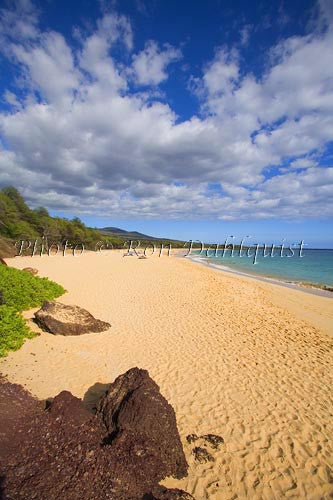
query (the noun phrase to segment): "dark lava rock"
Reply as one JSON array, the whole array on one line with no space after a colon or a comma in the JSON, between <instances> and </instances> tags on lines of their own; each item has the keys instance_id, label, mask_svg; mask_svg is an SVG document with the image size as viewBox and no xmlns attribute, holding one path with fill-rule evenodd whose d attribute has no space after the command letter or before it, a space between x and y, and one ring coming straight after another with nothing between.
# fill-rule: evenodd
<instances>
[{"instance_id":1,"label":"dark lava rock","mask_svg":"<svg viewBox=\"0 0 333 500\"><path fill-rule=\"evenodd\" d=\"M28 421L40 412L42 405L35 399L20 385L9 383L5 378L0 375L0 460L2 458L12 451L13 446L19 437L25 422Z\"/></svg>"},{"instance_id":2,"label":"dark lava rock","mask_svg":"<svg viewBox=\"0 0 333 500\"><path fill-rule=\"evenodd\" d=\"M83 405L81 399L77 398L67 391L63 391L58 394L47 408L50 415L54 418L59 419L63 419L66 423L66 421L70 421L75 424L79 425L83 424L87 422L91 419L92 415Z\"/></svg>"},{"instance_id":3,"label":"dark lava rock","mask_svg":"<svg viewBox=\"0 0 333 500\"><path fill-rule=\"evenodd\" d=\"M189 444L190 444L194 442L200 438L195 434L190 434L186 436L186 439Z\"/></svg>"},{"instance_id":4,"label":"dark lava rock","mask_svg":"<svg viewBox=\"0 0 333 500\"><path fill-rule=\"evenodd\" d=\"M169 489L162 486L158 486L149 494L144 496L142 500L193 500L193 496L187 493L182 490L176 489Z\"/></svg>"},{"instance_id":5,"label":"dark lava rock","mask_svg":"<svg viewBox=\"0 0 333 500\"><path fill-rule=\"evenodd\" d=\"M210 462L214 461L214 459L212 455L204 448L199 447L195 447L192 451L193 456L194 454L195 459L201 463Z\"/></svg>"},{"instance_id":6,"label":"dark lava rock","mask_svg":"<svg viewBox=\"0 0 333 500\"><path fill-rule=\"evenodd\" d=\"M202 439L208 442L211 447L215 449L218 449L220 445L224 443L224 439L221 436L213 434L209 434L201 436Z\"/></svg>"},{"instance_id":7,"label":"dark lava rock","mask_svg":"<svg viewBox=\"0 0 333 500\"><path fill-rule=\"evenodd\" d=\"M28 267L24 268L23 267L23 271L27 272L33 275L37 275L38 274L38 270L34 268Z\"/></svg>"},{"instance_id":8,"label":"dark lava rock","mask_svg":"<svg viewBox=\"0 0 333 500\"><path fill-rule=\"evenodd\" d=\"M35 313L35 319L38 325L43 329L55 335L79 335L87 333L93 333L105 331L111 326L109 323L96 319L87 311L77 306L67 305L53 301L46 301L40 310Z\"/></svg>"},{"instance_id":9,"label":"dark lava rock","mask_svg":"<svg viewBox=\"0 0 333 500\"><path fill-rule=\"evenodd\" d=\"M99 412L95 415L87 411L82 401L66 391L61 392L48 406L37 400L21 387L0 378L0 465L1 473L0 496L3 500L141 500L149 493L152 499L187 499L192 497L177 491L157 488L159 481L169 474L179 476L186 474L187 466L180 443L173 410L160 394L157 386L145 371L135 368L115 380L99 405ZM170 445L170 450L165 449L167 440ZM132 412L139 412L138 419ZM116 408L116 413L112 413L111 408ZM111 393L116 399L112 402Z\"/></svg>"},{"instance_id":10,"label":"dark lava rock","mask_svg":"<svg viewBox=\"0 0 333 500\"><path fill-rule=\"evenodd\" d=\"M83 497L95 500L123 497L119 496L111 497L109 492L117 479L112 473L112 458L100 448L106 431L101 422L93 415L85 422L77 408L79 400L68 393L61 393L55 400L55 407L45 410L42 404L19 386L5 382L0 385L0 465L2 481L2 500L28 500L32 499L45 500L79 500ZM80 418L75 417L68 420L63 407L65 397L70 407L75 409Z\"/></svg>"},{"instance_id":11,"label":"dark lava rock","mask_svg":"<svg viewBox=\"0 0 333 500\"><path fill-rule=\"evenodd\" d=\"M221 436L213 434L208 434L200 436L198 436L195 434L190 434L186 436L187 443L188 441L189 445L198 440L202 440L206 442L204 444L205 446L207 442L213 449L218 449L220 445L224 443L224 439Z\"/></svg>"},{"instance_id":12,"label":"dark lava rock","mask_svg":"<svg viewBox=\"0 0 333 500\"><path fill-rule=\"evenodd\" d=\"M188 467L178 432L174 410L161 394L157 385L150 377L146 370L132 368L116 379L98 405L97 412L101 417L109 433L108 439L112 442L112 448L118 451L119 457L123 456L131 452L144 461L153 463L150 473L156 474L157 482L168 475L177 478L186 477Z\"/></svg>"}]
</instances>

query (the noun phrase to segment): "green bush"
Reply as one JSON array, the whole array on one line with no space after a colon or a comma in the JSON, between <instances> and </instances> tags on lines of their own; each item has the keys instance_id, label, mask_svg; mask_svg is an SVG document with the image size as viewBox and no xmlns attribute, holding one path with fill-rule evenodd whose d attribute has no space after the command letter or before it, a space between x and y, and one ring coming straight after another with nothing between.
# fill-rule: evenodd
<instances>
[{"instance_id":1,"label":"green bush","mask_svg":"<svg viewBox=\"0 0 333 500\"><path fill-rule=\"evenodd\" d=\"M65 293L64 288L56 283L45 278L41 278L34 276L27 272L2 265L0 265L0 288L2 305L0 305L0 357L6 356L9 350L17 350L22 346L24 339L33 337L34 333L30 331L23 318L20 314L21 311L34 307L40 306L46 300L51 300Z\"/></svg>"},{"instance_id":2,"label":"green bush","mask_svg":"<svg viewBox=\"0 0 333 500\"><path fill-rule=\"evenodd\" d=\"M7 306L11 306L17 311L21 311L41 305L46 300L51 300L65 293L64 288L56 283L47 279L34 276L28 272L1 265L0 268L0 288L2 291L4 302Z\"/></svg>"},{"instance_id":3,"label":"green bush","mask_svg":"<svg viewBox=\"0 0 333 500\"><path fill-rule=\"evenodd\" d=\"M6 356L8 352L18 350L22 345L25 339L34 337L34 333L29 329L21 315L12 307L5 305L0 305L0 357Z\"/></svg>"}]
</instances>

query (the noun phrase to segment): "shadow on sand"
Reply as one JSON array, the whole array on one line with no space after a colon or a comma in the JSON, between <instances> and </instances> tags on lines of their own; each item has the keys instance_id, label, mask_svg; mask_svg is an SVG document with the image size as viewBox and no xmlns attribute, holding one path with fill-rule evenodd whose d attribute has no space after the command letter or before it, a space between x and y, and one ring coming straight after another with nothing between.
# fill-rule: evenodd
<instances>
[{"instance_id":1,"label":"shadow on sand","mask_svg":"<svg viewBox=\"0 0 333 500\"><path fill-rule=\"evenodd\" d=\"M97 408L97 405L101 397L106 393L109 388L111 384L112 383L105 384L97 382L92 386L88 389L83 398L83 402L86 408L93 413L95 413Z\"/></svg>"}]
</instances>

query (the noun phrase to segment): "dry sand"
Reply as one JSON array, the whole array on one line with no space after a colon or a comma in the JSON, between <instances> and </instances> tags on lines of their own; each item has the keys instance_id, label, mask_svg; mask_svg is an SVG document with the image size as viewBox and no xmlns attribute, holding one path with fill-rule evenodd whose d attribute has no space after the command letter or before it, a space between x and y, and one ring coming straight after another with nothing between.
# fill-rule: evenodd
<instances>
[{"instance_id":1,"label":"dry sand","mask_svg":"<svg viewBox=\"0 0 333 500\"><path fill-rule=\"evenodd\" d=\"M121 252L111 252L107 256L88 254L81 257L27 257L8 260L9 264L19 268L30 266L38 268L41 276L47 276L62 284L69 291L59 301L84 307L97 317L113 324L108 332L77 337L57 337L43 332L1 362L0 369L11 381L21 383L39 398L48 398L65 389L91 403L92 396L121 373L134 366L148 369L175 410L179 429L190 468L188 477L180 481L169 479L164 484L185 489L198 499L278 499L283 498L324 499L333 497L333 397L332 393L333 381L332 339L327 334L333 323L333 300L211 269L185 259L167 257L142 260L132 257L123 258ZM203 434L214 433L223 437L226 443L217 450L211 450L216 461L202 464L195 461L185 437L190 433ZM25 314L31 318L34 310Z\"/></svg>"}]
</instances>

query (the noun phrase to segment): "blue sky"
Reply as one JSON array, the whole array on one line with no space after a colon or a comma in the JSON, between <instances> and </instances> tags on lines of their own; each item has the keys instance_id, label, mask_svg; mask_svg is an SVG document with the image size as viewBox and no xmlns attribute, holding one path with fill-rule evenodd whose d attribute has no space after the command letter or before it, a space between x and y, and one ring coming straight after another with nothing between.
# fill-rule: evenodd
<instances>
[{"instance_id":1,"label":"blue sky","mask_svg":"<svg viewBox=\"0 0 333 500\"><path fill-rule=\"evenodd\" d=\"M248 233L259 241L304 240L312 246L333 247L333 167L333 4L330 0L257 2L215 0L185 2L155 0L89 1L54 1L13 0L0 2L0 187L11 184L19 188L31 206L45 205L53 215L76 216L93 226L113 225L161 236L222 241L228 233L241 237Z\"/></svg>"}]
</instances>

